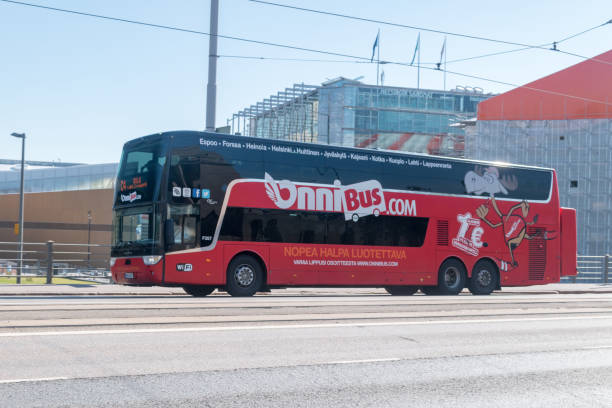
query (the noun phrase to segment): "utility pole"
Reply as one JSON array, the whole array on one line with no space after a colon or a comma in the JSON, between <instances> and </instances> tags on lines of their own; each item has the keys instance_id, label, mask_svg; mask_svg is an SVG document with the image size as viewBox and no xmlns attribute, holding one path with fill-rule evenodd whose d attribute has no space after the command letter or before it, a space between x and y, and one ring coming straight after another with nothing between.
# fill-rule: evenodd
<instances>
[{"instance_id":1,"label":"utility pole","mask_svg":"<svg viewBox=\"0 0 612 408\"><path fill-rule=\"evenodd\" d=\"M26 136L25 133L12 133L11 136L22 139L22 144L21 167L20 171L21 175L20 186L20 193L19 216L19 269L17 272L16 281L17 285L21 283L21 277L23 270L23 235L24 213L24 178L25 156L25 140Z\"/></svg>"},{"instance_id":2,"label":"utility pole","mask_svg":"<svg viewBox=\"0 0 612 408\"><path fill-rule=\"evenodd\" d=\"M216 99L216 77L217 63L218 19L219 0L211 0L210 21L209 53L208 74L206 113L206 131L215 132Z\"/></svg>"}]
</instances>

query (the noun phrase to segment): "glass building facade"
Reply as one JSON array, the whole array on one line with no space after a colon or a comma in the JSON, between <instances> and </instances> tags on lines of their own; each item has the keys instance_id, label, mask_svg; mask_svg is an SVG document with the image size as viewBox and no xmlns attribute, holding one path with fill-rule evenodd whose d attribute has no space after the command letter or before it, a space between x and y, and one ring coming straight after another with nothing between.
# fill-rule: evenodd
<instances>
[{"instance_id":1,"label":"glass building facade","mask_svg":"<svg viewBox=\"0 0 612 408\"><path fill-rule=\"evenodd\" d=\"M477 104L491 96L471 90L446 91L365 85L357 81L341 78L324 83L320 87L297 85L233 115L232 120L232 132L257 137L305 141L353 147L376 148L458 156L463 156L464 140L464 130L454 124L476 116Z\"/></svg>"},{"instance_id":2,"label":"glass building facade","mask_svg":"<svg viewBox=\"0 0 612 408\"><path fill-rule=\"evenodd\" d=\"M118 164L108 164L80 165L56 167L48 167L28 169L27 164L24 173L24 193L30 193L81 190L108 189L112 189L115 180ZM19 164L12 169L0 171L0 194L20 193L20 177Z\"/></svg>"}]
</instances>

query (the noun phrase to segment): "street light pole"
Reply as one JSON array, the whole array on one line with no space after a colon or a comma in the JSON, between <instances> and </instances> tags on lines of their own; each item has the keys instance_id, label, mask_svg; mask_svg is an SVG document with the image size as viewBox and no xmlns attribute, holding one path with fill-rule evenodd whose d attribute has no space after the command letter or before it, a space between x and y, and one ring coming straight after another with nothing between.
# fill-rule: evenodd
<instances>
[{"instance_id":1,"label":"street light pole","mask_svg":"<svg viewBox=\"0 0 612 408\"><path fill-rule=\"evenodd\" d=\"M87 250L88 254L87 255L87 270L89 273L90 269L90 257L91 253L90 240L91 225L92 219L92 215L90 209L87 214L88 220L88 233Z\"/></svg>"},{"instance_id":2,"label":"street light pole","mask_svg":"<svg viewBox=\"0 0 612 408\"><path fill-rule=\"evenodd\" d=\"M22 139L22 146L21 167L20 172L21 176L20 187L20 194L19 217L19 268L17 272L16 281L17 285L21 283L21 276L23 269L23 242L24 206L24 178L25 156L25 133L12 133L11 136Z\"/></svg>"}]
</instances>

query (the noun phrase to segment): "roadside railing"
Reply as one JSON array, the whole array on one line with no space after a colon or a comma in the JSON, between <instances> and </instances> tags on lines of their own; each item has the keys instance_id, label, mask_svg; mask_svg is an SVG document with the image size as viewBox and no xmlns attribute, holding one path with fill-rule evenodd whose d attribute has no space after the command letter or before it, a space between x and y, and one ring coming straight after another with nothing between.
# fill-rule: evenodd
<instances>
[{"instance_id":1,"label":"roadside railing","mask_svg":"<svg viewBox=\"0 0 612 408\"><path fill-rule=\"evenodd\" d=\"M561 281L563 283L609 283L609 273L611 265L612 256L608 255L601 256L577 256L577 263L578 275L576 276L563 277Z\"/></svg>"},{"instance_id":2,"label":"roadside railing","mask_svg":"<svg viewBox=\"0 0 612 408\"><path fill-rule=\"evenodd\" d=\"M57 243L53 241L46 242L24 242L23 259L23 268L19 267L19 242L0 242L0 283L50 284L54 283L73 284L83 283L102 284L112 283L111 273L109 269L110 251L110 245L71 243ZM608 255L601 256L577 256L577 263L578 275L561 278L561 283L609 283L611 278L609 274L612 261L612 256Z\"/></svg>"},{"instance_id":3,"label":"roadside railing","mask_svg":"<svg viewBox=\"0 0 612 408\"><path fill-rule=\"evenodd\" d=\"M6 283L29 284L83 284L90 283L94 284L111 283L111 274L109 268L110 246L100 244L58 243L53 241L45 242L23 242L24 248L20 267L20 254L18 242L0 242L0 284Z\"/></svg>"}]
</instances>

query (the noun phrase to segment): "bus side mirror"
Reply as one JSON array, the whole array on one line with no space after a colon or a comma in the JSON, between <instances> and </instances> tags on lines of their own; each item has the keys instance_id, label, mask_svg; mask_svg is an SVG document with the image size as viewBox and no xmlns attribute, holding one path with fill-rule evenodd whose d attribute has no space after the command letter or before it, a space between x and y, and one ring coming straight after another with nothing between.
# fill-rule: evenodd
<instances>
[{"instance_id":1,"label":"bus side mirror","mask_svg":"<svg viewBox=\"0 0 612 408\"><path fill-rule=\"evenodd\" d=\"M165 246L166 248L173 244L174 244L174 223L172 219L167 219L164 224L164 236Z\"/></svg>"}]
</instances>

